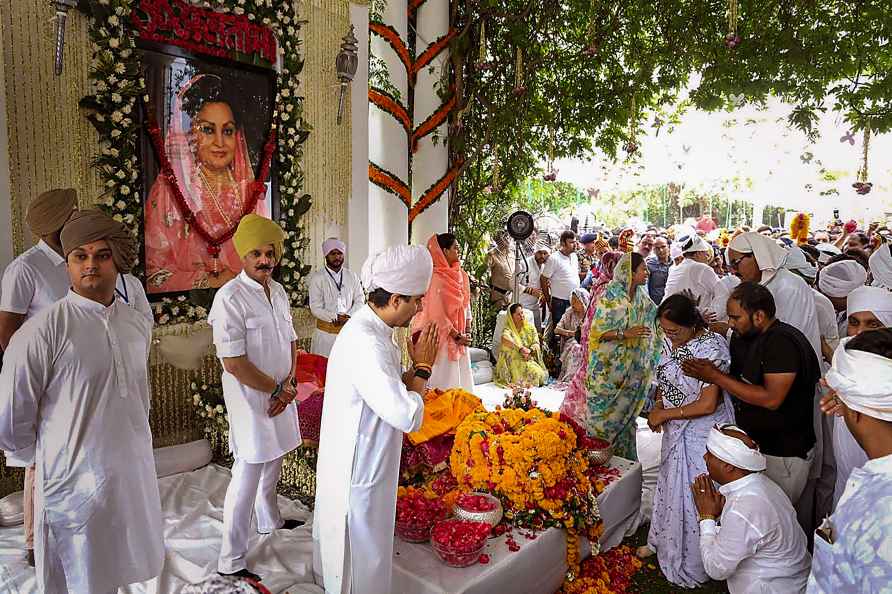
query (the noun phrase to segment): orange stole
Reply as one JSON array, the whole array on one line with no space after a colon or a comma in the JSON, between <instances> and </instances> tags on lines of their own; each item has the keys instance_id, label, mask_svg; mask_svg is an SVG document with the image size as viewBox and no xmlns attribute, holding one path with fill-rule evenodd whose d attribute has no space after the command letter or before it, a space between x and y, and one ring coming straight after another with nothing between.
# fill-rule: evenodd
<instances>
[{"instance_id":1,"label":"orange stole","mask_svg":"<svg viewBox=\"0 0 892 594\"><path fill-rule=\"evenodd\" d=\"M460 423L471 413L483 409L481 400L474 395L458 388L454 388L446 391L430 390L424 395L425 408L422 427L418 431L408 434L409 441L416 446L439 436L454 432Z\"/></svg>"}]
</instances>

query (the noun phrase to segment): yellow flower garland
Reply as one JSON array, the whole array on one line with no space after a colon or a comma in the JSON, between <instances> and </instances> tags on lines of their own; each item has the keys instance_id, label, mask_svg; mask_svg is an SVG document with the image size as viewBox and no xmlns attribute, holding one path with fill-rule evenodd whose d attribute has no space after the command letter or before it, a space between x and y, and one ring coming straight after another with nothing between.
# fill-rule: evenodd
<instances>
[{"instance_id":1,"label":"yellow flower garland","mask_svg":"<svg viewBox=\"0 0 892 594\"><path fill-rule=\"evenodd\" d=\"M578 573L579 563L578 537L583 533L595 542L602 531L602 522L594 513L590 498L595 496L586 473L588 465L584 452L577 447L576 434L570 425L561 421L559 413L549 413L535 408L528 411L517 409L500 409L493 412L478 412L470 415L459 425L450 458L451 470L461 490L490 491L501 498L506 510L506 517L517 520L543 511L550 520L547 525L561 525L567 529L567 558L570 576Z\"/></svg>"}]
</instances>

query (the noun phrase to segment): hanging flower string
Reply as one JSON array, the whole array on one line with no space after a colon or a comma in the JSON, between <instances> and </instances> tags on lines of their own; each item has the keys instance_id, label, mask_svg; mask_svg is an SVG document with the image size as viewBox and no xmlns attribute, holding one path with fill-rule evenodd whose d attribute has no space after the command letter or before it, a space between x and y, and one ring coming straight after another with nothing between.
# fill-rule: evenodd
<instances>
[{"instance_id":1,"label":"hanging flower string","mask_svg":"<svg viewBox=\"0 0 892 594\"><path fill-rule=\"evenodd\" d=\"M164 148L162 133L154 115L154 110L150 109L146 109L148 116L148 131L154 149L158 158L162 175L172 192L179 210L185 220L207 243L207 252L213 257L218 257L221 250L220 246L233 236L237 228L238 222L234 224L222 234L215 236L208 231L194 213L183 195L175 173ZM275 125L273 125L265 142L262 153L261 165L258 177L249 186L243 212L239 217L239 221L244 216L254 211L260 196L266 192L266 187L265 183L268 177L272 158L276 145L276 136Z\"/></svg>"},{"instance_id":2,"label":"hanging flower string","mask_svg":"<svg viewBox=\"0 0 892 594\"><path fill-rule=\"evenodd\" d=\"M862 164L857 173L857 181L852 185L858 195L867 195L872 189L872 183L868 181L868 161L871 132L869 127L865 127L863 134Z\"/></svg>"},{"instance_id":3,"label":"hanging flower string","mask_svg":"<svg viewBox=\"0 0 892 594\"><path fill-rule=\"evenodd\" d=\"M725 38L725 45L730 49L734 49L741 43L741 39L737 32L738 16L738 0L729 0L728 5L728 16L727 20L728 26L728 32Z\"/></svg>"}]
</instances>

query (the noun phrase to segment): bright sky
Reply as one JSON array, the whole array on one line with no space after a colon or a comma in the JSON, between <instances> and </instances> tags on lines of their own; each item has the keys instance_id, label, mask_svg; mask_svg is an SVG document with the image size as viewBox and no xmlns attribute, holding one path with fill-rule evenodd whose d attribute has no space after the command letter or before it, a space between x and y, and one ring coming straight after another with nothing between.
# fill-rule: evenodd
<instances>
[{"instance_id":1,"label":"bright sky","mask_svg":"<svg viewBox=\"0 0 892 594\"><path fill-rule=\"evenodd\" d=\"M869 180L874 184L871 193L861 197L851 187L862 160L862 134L855 135L855 145L839 141L849 130L839 114L825 114L820 123L821 136L815 144L810 144L802 133L785 125L790 107L774 101L763 111L747 105L731 113L689 110L670 134L665 124L659 132L648 123L645 128L646 136L639 137L640 155L637 164L619 161L615 164L600 154L590 161L570 160L557 161L558 180L572 182L581 189L598 188L603 192L633 189L637 186L673 182L700 189L731 189L733 198L812 212L818 222L831 217L834 208L839 208L842 219L892 218L892 169L887 155L892 154L892 139L889 135L873 136L870 141ZM735 191L727 181L735 176L752 179L752 189ZM844 174L838 182L821 181L819 161L828 170ZM820 196L820 192L832 187L838 188L839 195ZM730 120L737 120L737 126L725 127Z\"/></svg>"}]
</instances>

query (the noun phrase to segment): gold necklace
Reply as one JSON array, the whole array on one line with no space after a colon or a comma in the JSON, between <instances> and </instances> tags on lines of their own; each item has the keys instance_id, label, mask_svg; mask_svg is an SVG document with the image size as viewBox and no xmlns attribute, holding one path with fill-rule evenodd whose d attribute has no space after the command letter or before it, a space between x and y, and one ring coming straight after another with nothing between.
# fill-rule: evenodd
<instances>
[{"instance_id":1,"label":"gold necklace","mask_svg":"<svg viewBox=\"0 0 892 594\"><path fill-rule=\"evenodd\" d=\"M203 166L199 165L198 169L200 178L206 191L210 196L213 203L219 213L229 228L233 227L233 222L223 209L218 198L223 184L217 182L217 190L215 191L210 182ZM241 195L241 189L235 180L230 169L226 168L230 184L228 184L235 187L236 201L240 214L243 209L243 203Z\"/></svg>"}]
</instances>

